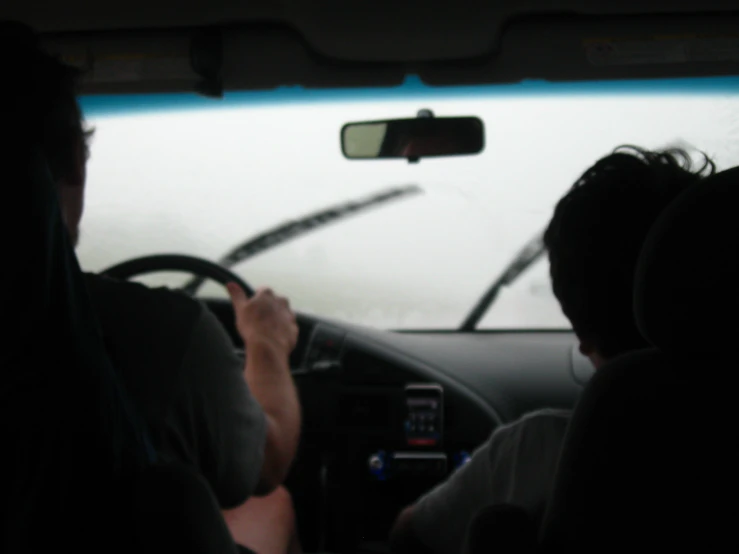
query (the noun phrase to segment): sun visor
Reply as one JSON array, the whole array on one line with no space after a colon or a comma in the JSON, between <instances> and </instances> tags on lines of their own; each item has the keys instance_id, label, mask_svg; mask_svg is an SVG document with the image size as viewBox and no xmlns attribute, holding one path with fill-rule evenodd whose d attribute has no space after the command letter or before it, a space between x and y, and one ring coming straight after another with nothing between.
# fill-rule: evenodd
<instances>
[{"instance_id":1,"label":"sun visor","mask_svg":"<svg viewBox=\"0 0 739 554\"><path fill-rule=\"evenodd\" d=\"M715 14L711 15L597 16L557 15L520 17L510 21L488 55L474 59L424 64L419 69L419 77L428 85L462 85L512 83L527 79L538 79L552 81L586 81L739 75L739 14Z\"/></svg>"},{"instance_id":2,"label":"sun visor","mask_svg":"<svg viewBox=\"0 0 739 554\"><path fill-rule=\"evenodd\" d=\"M45 37L44 46L51 52L58 55L67 62L85 71L82 85L84 93L114 93L194 90L201 78L192 66L190 48L193 37L191 32L153 33L116 33L102 35L92 34L64 37Z\"/></svg>"},{"instance_id":3,"label":"sun visor","mask_svg":"<svg viewBox=\"0 0 739 554\"><path fill-rule=\"evenodd\" d=\"M84 70L83 92L88 94L105 93L135 93L197 91L209 96L219 97L224 90L268 90L282 86L303 86L309 88L384 87L402 84L405 74L401 64L343 62L327 59L312 52L297 32L279 26L259 25L254 27L233 29L212 28L166 32L143 31L134 33L122 32L44 37L44 47Z\"/></svg>"}]
</instances>

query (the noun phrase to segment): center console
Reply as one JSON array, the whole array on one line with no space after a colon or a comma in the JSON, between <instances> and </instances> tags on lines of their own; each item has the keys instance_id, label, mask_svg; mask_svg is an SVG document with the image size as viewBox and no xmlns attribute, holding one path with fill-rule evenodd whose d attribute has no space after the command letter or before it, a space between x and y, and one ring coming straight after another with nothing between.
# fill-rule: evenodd
<instances>
[{"instance_id":1,"label":"center console","mask_svg":"<svg viewBox=\"0 0 739 554\"><path fill-rule=\"evenodd\" d=\"M403 448L396 450L379 450L370 454L368 458L368 470L374 481L411 480L442 480L449 474L450 466L449 454L444 450L444 391L441 385L434 383L407 384L404 388L404 400L405 410L402 425L404 436ZM451 461L453 466L457 466L469 459L467 452L456 452Z\"/></svg>"},{"instance_id":2,"label":"center console","mask_svg":"<svg viewBox=\"0 0 739 554\"><path fill-rule=\"evenodd\" d=\"M407 365L349 344L343 332L318 324L307 347L301 371L296 373L304 416L304 429L301 448L288 484L299 516L298 521L304 546L312 551L349 552L355 553L367 550L367 544L382 545L387 539L392 525L400 510L443 481L457 468L469 460L469 452L484 441L491 429L485 415L458 390L446 387Z\"/></svg>"},{"instance_id":3,"label":"center console","mask_svg":"<svg viewBox=\"0 0 739 554\"><path fill-rule=\"evenodd\" d=\"M332 548L336 551L357 551L362 549L362 544L385 541L398 512L448 477L455 468L465 463L470 457L462 446L447 438L445 426L445 400L443 387L436 383L412 383L377 390L371 395L365 390L360 397L348 394L340 404L340 425L351 425L351 430L341 438L341 450L346 455L339 455L328 475L333 526L328 533L338 541Z\"/></svg>"}]
</instances>

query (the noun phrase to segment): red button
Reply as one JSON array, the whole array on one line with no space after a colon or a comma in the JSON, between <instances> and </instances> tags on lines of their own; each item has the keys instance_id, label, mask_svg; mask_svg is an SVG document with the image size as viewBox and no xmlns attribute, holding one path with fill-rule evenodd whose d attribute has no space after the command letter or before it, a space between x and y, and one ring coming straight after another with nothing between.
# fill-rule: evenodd
<instances>
[{"instance_id":1,"label":"red button","mask_svg":"<svg viewBox=\"0 0 739 554\"><path fill-rule=\"evenodd\" d=\"M409 445L420 446L430 446L435 445L437 441L434 439L409 439L408 442Z\"/></svg>"}]
</instances>

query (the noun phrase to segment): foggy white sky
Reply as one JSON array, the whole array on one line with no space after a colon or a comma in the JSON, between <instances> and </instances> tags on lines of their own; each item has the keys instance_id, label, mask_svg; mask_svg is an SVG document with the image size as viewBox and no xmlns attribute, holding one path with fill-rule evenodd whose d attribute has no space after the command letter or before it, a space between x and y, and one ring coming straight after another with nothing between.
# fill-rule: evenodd
<instances>
[{"instance_id":1,"label":"foggy white sky","mask_svg":"<svg viewBox=\"0 0 739 554\"><path fill-rule=\"evenodd\" d=\"M456 328L470 308L526 240L545 225L558 198L589 165L619 144L628 143L654 148L676 143L693 145L713 156L721 168L739 164L739 96L600 96L589 97L508 97L328 103L242 107L90 117L96 129L88 171L88 194L79 257L84 268L97 271L129 258L156 253L186 253L216 260L237 243L278 223L345 200L356 199L394 185L419 184L425 194L398 201L312 233L237 266L235 270L253 285L269 285L289 297L298 309L385 328ZM486 124L486 150L478 156L423 160L417 165L399 161L349 161L340 154L339 131L344 122L412 116L421 108L430 108L438 115L478 115ZM542 261L501 297L482 323L485 328L568 328L549 287L546 261ZM145 282L178 285L185 276L163 275ZM207 294L224 294L216 287L206 287Z\"/></svg>"}]
</instances>

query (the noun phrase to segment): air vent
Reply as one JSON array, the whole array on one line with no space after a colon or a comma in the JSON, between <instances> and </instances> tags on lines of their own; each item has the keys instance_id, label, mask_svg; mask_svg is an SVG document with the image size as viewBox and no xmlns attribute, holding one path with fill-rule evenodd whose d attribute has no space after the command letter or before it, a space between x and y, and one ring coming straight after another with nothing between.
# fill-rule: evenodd
<instances>
[{"instance_id":1,"label":"air vent","mask_svg":"<svg viewBox=\"0 0 739 554\"><path fill-rule=\"evenodd\" d=\"M309 370L314 365L321 362L338 363L344 342L345 332L337 328L318 323L313 330L304 359L304 366Z\"/></svg>"},{"instance_id":2,"label":"air vent","mask_svg":"<svg viewBox=\"0 0 739 554\"><path fill-rule=\"evenodd\" d=\"M296 346L291 354L291 368L302 368L305 364L307 352L312 335L314 331L315 324L303 318L298 318L299 330L298 340Z\"/></svg>"}]
</instances>

